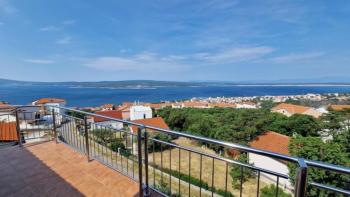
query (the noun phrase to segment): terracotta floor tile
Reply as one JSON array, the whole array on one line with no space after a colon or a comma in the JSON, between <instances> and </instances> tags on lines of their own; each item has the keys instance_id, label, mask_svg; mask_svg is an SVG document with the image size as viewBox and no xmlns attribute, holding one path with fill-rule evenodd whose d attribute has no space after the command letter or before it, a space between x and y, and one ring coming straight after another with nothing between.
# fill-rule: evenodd
<instances>
[{"instance_id":1,"label":"terracotta floor tile","mask_svg":"<svg viewBox=\"0 0 350 197\"><path fill-rule=\"evenodd\" d=\"M26 146L22 148L18 147L13 147L0 150L0 169L7 169L0 172L0 186L7 189L0 189L0 196L74 196L134 196L138 191L137 183L129 179L115 171L95 161L88 162L86 156L61 143L57 144L53 142L47 142L34 145Z\"/></svg>"}]
</instances>

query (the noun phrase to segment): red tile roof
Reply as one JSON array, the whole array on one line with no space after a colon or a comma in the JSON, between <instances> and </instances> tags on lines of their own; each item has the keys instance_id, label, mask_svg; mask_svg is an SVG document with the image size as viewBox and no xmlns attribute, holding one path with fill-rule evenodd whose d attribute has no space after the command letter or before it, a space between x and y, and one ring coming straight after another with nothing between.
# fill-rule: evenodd
<instances>
[{"instance_id":1,"label":"red tile roof","mask_svg":"<svg viewBox=\"0 0 350 197\"><path fill-rule=\"evenodd\" d=\"M0 141L16 141L18 140L18 136L16 130L16 123L14 122L0 122Z\"/></svg>"},{"instance_id":2,"label":"red tile roof","mask_svg":"<svg viewBox=\"0 0 350 197\"><path fill-rule=\"evenodd\" d=\"M0 102L0 112L9 112L13 110L14 109L16 108L12 106L5 102L1 101Z\"/></svg>"},{"instance_id":3,"label":"red tile roof","mask_svg":"<svg viewBox=\"0 0 350 197\"><path fill-rule=\"evenodd\" d=\"M281 110L285 110L292 114L297 114L295 113L301 114L311 109L310 107L305 107L305 106L290 104L286 103L282 103L276 106L271 109L273 111Z\"/></svg>"},{"instance_id":4,"label":"red tile roof","mask_svg":"<svg viewBox=\"0 0 350 197\"><path fill-rule=\"evenodd\" d=\"M65 101L64 99L54 98L42 98L38 100L37 99L36 104L40 104L53 103L64 103Z\"/></svg>"},{"instance_id":5,"label":"red tile roof","mask_svg":"<svg viewBox=\"0 0 350 197\"><path fill-rule=\"evenodd\" d=\"M123 119L122 116L122 111L116 110L110 110L108 111L97 111L96 114L97 114L110 117L113 118L119 119ZM108 119L99 117L95 117L94 115L93 120L94 118L94 122L101 122L108 121Z\"/></svg>"},{"instance_id":6,"label":"red tile roof","mask_svg":"<svg viewBox=\"0 0 350 197\"><path fill-rule=\"evenodd\" d=\"M105 104L100 107L107 109L112 109L114 106L114 104Z\"/></svg>"},{"instance_id":7,"label":"red tile roof","mask_svg":"<svg viewBox=\"0 0 350 197\"><path fill-rule=\"evenodd\" d=\"M154 118L143 119L135 120L133 122L149 126L151 126L163 129L169 129L168 125L167 125L162 117L156 117ZM138 128L137 126L132 126L133 133L134 132L136 132Z\"/></svg>"},{"instance_id":8,"label":"red tile roof","mask_svg":"<svg viewBox=\"0 0 350 197\"><path fill-rule=\"evenodd\" d=\"M340 110L350 109L350 105L330 105L329 108L336 111L342 111Z\"/></svg>"},{"instance_id":9,"label":"red tile roof","mask_svg":"<svg viewBox=\"0 0 350 197\"><path fill-rule=\"evenodd\" d=\"M290 155L288 146L289 148L290 137L289 137L275 132L269 131L259 136L255 139L249 143L251 147L267 151L269 151L277 153L286 155Z\"/></svg>"}]
</instances>

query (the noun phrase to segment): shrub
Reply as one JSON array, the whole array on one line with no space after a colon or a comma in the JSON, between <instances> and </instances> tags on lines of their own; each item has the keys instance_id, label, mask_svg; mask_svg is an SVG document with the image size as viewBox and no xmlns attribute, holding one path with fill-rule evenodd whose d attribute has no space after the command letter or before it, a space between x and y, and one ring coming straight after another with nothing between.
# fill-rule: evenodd
<instances>
[{"instance_id":1,"label":"shrub","mask_svg":"<svg viewBox=\"0 0 350 197\"><path fill-rule=\"evenodd\" d=\"M277 187L274 185L269 185L271 186L267 186L261 189L261 197L267 197L276 196L276 191ZM293 196L289 194L284 192L280 187L278 190L278 197L291 197Z\"/></svg>"}]
</instances>

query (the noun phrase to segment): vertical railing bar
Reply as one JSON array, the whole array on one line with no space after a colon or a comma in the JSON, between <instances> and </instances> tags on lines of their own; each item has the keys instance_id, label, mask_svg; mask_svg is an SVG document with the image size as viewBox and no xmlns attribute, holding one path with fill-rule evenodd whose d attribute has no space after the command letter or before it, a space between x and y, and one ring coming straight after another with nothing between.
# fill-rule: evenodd
<instances>
[{"instance_id":1,"label":"vertical railing bar","mask_svg":"<svg viewBox=\"0 0 350 197\"><path fill-rule=\"evenodd\" d=\"M128 151L128 136L127 132L123 134L127 135L126 136L125 139L126 137L125 142L126 140L125 144L126 142L126 150L123 151ZM126 157L127 165L127 173L129 176L129 159L130 158ZM128 154L127 152L126 155Z\"/></svg>"},{"instance_id":2,"label":"vertical railing bar","mask_svg":"<svg viewBox=\"0 0 350 197\"><path fill-rule=\"evenodd\" d=\"M153 151L152 153L153 155L153 177L154 175L153 179L153 183L154 181L153 185L155 188L155 168L156 164L155 153L155 142L153 139L153 144L152 142L153 146L153 149L152 147Z\"/></svg>"},{"instance_id":3,"label":"vertical railing bar","mask_svg":"<svg viewBox=\"0 0 350 197\"><path fill-rule=\"evenodd\" d=\"M165 183L163 181L163 150L162 143L160 143L161 158L161 184Z\"/></svg>"},{"instance_id":4,"label":"vertical railing bar","mask_svg":"<svg viewBox=\"0 0 350 197\"><path fill-rule=\"evenodd\" d=\"M109 165L109 163L108 150L107 151L108 147L107 149L108 144L107 143L109 142L105 141L104 143L105 155L107 156L102 155L105 159L106 157L106 164ZM108 129L107 131L107 127L104 126L103 129L104 127L104 132L109 134Z\"/></svg>"},{"instance_id":5,"label":"vertical railing bar","mask_svg":"<svg viewBox=\"0 0 350 197\"><path fill-rule=\"evenodd\" d=\"M214 172L215 174L214 170L215 171L214 169L215 161L213 157L212 164L212 181L211 179L212 183L211 182L212 190L211 188L212 192L212 196L211 194L212 197L214 196Z\"/></svg>"},{"instance_id":6,"label":"vertical railing bar","mask_svg":"<svg viewBox=\"0 0 350 197\"><path fill-rule=\"evenodd\" d=\"M243 183L243 175L244 171L243 166L241 166L241 170L240 183L240 197L242 197Z\"/></svg>"},{"instance_id":7,"label":"vertical railing bar","mask_svg":"<svg viewBox=\"0 0 350 197\"><path fill-rule=\"evenodd\" d=\"M226 196L228 191L227 190L228 173L228 162L226 162L225 178L225 196Z\"/></svg>"},{"instance_id":8,"label":"vertical railing bar","mask_svg":"<svg viewBox=\"0 0 350 197\"><path fill-rule=\"evenodd\" d=\"M54 138L57 145L58 142L57 130L56 123L56 118L55 111L56 110L52 109L52 116L53 126Z\"/></svg>"},{"instance_id":9,"label":"vertical railing bar","mask_svg":"<svg viewBox=\"0 0 350 197\"><path fill-rule=\"evenodd\" d=\"M138 168L139 176L139 196L142 197L143 197L143 182L142 165L142 136L141 129L139 126L137 131L138 147L138 166L139 170Z\"/></svg>"},{"instance_id":10,"label":"vertical railing bar","mask_svg":"<svg viewBox=\"0 0 350 197\"><path fill-rule=\"evenodd\" d=\"M134 157L134 153L135 155L134 150L134 141L133 143L134 139L134 135L132 133L131 136L131 142L132 154L132 158L133 172L133 179L135 179L134 172L135 174L135 170Z\"/></svg>"},{"instance_id":11,"label":"vertical railing bar","mask_svg":"<svg viewBox=\"0 0 350 197\"><path fill-rule=\"evenodd\" d=\"M145 196L149 196L150 195L149 188L149 178L148 169L149 171L148 166L149 168L148 163L148 133L146 129L145 128L144 135L144 147L145 159L144 157L145 165Z\"/></svg>"},{"instance_id":12,"label":"vertical railing bar","mask_svg":"<svg viewBox=\"0 0 350 197\"><path fill-rule=\"evenodd\" d=\"M172 154L172 148L170 147L169 157L170 161L170 166L169 167L170 171L169 178L170 176L169 180L170 194L172 194L172 185L171 187L172 179L172 158L171 160Z\"/></svg>"},{"instance_id":13,"label":"vertical railing bar","mask_svg":"<svg viewBox=\"0 0 350 197\"><path fill-rule=\"evenodd\" d=\"M276 190L276 197L278 197L279 187L279 176L277 176Z\"/></svg>"},{"instance_id":14,"label":"vertical railing bar","mask_svg":"<svg viewBox=\"0 0 350 197\"><path fill-rule=\"evenodd\" d=\"M121 171L123 172L124 171L123 164L123 155L122 151L124 150L119 149L119 154L121 161ZM123 140L122 132L120 132L119 135L122 140Z\"/></svg>"},{"instance_id":15,"label":"vertical railing bar","mask_svg":"<svg viewBox=\"0 0 350 197\"><path fill-rule=\"evenodd\" d=\"M96 149L96 131L94 131L94 128L92 131L93 137L92 137L94 145L94 158L97 157L98 151L98 149ZM94 127L95 129L95 125L94 123Z\"/></svg>"},{"instance_id":16,"label":"vertical railing bar","mask_svg":"<svg viewBox=\"0 0 350 197\"><path fill-rule=\"evenodd\" d=\"M19 146L22 147L22 138L20 128L20 124L18 114L18 109L15 110L16 124L16 128L18 139Z\"/></svg>"},{"instance_id":17,"label":"vertical railing bar","mask_svg":"<svg viewBox=\"0 0 350 197\"><path fill-rule=\"evenodd\" d=\"M188 178L189 182L189 196L191 196L191 153L189 150L189 180Z\"/></svg>"},{"instance_id":18,"label":"vertical railing bar","mask_svg":"<svg viewBox=\"0 0 350 197\"><path fill-rule=\"evenodd\" d=\"M179 195L181 195L181 181L180 183L181 179L181 150L179 147L178 157L178 161L179 175L178 183L179 185Z\"/></svg>"},{"instance_id":19,"label":"vertical railing bar","mask_svg":"<svg viewBox=\"0 0 350 197\"><path fill-rule=\"evenodd\" d=\"M73 142L75 149L79 150L76 142L76 131L75 133L73 128L72 130L72 126L73 122L71 117L69 117L70 119L69 129L73 135Z\"/></svg>"},{"instance_id":20,"label":"vertical railing bar","mask_svg":"<svg viewBox=\"0 0 350 197\"><path fill-rule=\"evenodd\" d=\"M110 151L110 155L111 165L114 169L113 162L113 151L111 147L109 149ZM112 139L115 140L116 136L113 134L115 134L113 129L110 129L111 133L111 135L113 135Z\"/></svg>"},{"instance_id":21,"label":"vertical railing bar","mask_svg":"<svg viewBox=\"0 0 350 197\"><path fill-rule=\"evenodd\" d=\"M23 112L24 119L26 130L27 132L28 130L28 120L26 120L25 115ZM27 139L28 137L28 133L26 133ZM23 135L24 137L24 134Z\"/></svg>"},{"instance_id":22,"label":"vertical railing bar","mask_svg":"<svg viewBox=\"0 0 350 197\"><path fill-rule=\"evenodd\" d=\"M202 191L202 156L204 155L200 154L200 197L201 197Z\"/></svg>"},{"instance_id":23,"label":"vertical railing bar","mask_svg":"<svg viewBox=\"0 0 350 197\"><path fill-rule=\"evenodd\" d=\"M87 118L85 115L84 119L84 123L85 135L85 140L86 144L85 142L86 149L86 153L88 161L89 161L91 160L90 155L89 145L88 140L89 140L88 133L88 125Z\"/></svg>"},{"instance_id":24,"label":"vertical railing bar","mask_svg":"<svg viewBox=\"0 0 350 197\"><path fill-rule=\"evenodd\" d=\"M304 197L306 196L307 182L307 175L308 167L304 160L303 159L299 159L298 161L299 167L297 173L295 184L295 197Z\"/></svg>"},{"instance_id":25,"label":"vertical railing bar","mask_svg":"<svg viewBox=\"0 0 350 197\"><path fill-rule=\"evenodd\" d=\"M257 187L257 197L259 197L260 189L260 172L261 174L260 170L258 170L258 174Z\"/></svg>"}]
</instances>

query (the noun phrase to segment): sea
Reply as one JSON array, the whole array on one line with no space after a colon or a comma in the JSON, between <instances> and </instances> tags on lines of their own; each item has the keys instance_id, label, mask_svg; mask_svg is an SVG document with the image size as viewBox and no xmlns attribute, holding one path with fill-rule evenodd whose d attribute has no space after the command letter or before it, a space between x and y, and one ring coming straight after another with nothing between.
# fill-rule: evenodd
<instances>
[{"instance_id":1,"label":"sea","mask_svg":"<svg viewBox=\"0 0 350 197\"><path fill-rule=\"evenodd\" d=\"M311 93L318 93L322 94L327 93L350 93L350 86L328 85L244 85L222 86L176 87L164 87L142 88L100 88L78 87L55 85L1 85L0 88L0 101L5 101L11 104L28 104L39 98L46 97L53 97L62 98L67 101L67 106L74 107L78 107L99 106L103 104L110 103L119 104L126 101L133 102L156 102L181 100L193 98L218 97L262 96L269 95L297 95Z\"/></svg>"}]
</instances>

